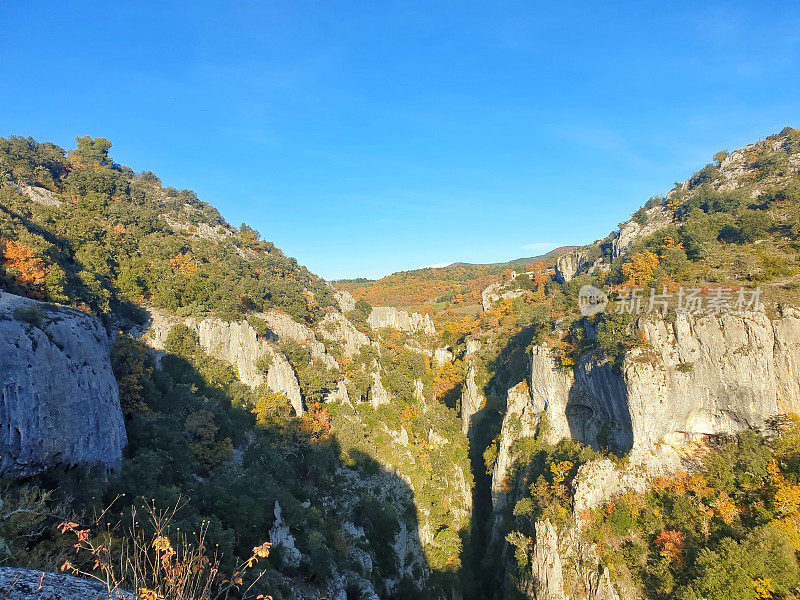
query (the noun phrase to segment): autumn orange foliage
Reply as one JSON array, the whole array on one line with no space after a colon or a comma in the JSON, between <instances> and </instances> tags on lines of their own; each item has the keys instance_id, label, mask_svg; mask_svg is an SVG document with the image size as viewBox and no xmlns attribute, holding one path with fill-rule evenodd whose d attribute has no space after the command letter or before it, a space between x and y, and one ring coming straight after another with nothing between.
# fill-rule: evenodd
<instances>
[{"instance_id":1,"label":"autumn orange foliage","mask_svg":"<svg viewBox=\"0 0 800 600\"><path fill-rule=\"evenodd\" d=\"M315 427L320 433L325 434L329 433L331 430L331 417L328 409L322 406L319 402L315 402L312 407L311 414Z\"/></svg>"},{"instance_id":2,"label":"autumn orange foliage","mask_svg":"<svg viewBox=\"0 0 800 600\"><path fill-rule=\"evenodd\" d=\"M776 488L774 501L776 510L780 515L784 517L800 513L800 484L795 484L786 480L780 470L777 461L772 461L768 467L773 484Z\"/></svg>"},{"instance_id":3,"label":"autumn orange foliage","mask_svg":"<svg viewBox=\"0 0 800 600\"><path fill-rule=\"evenodd\" d=\"M19 242L0 240L0 249L2 253L3 266L9 271L17 283L32 290L42 290L47 269L45 263L32 252L31 248Z\"/></svg>"},{"instance_id":4,"label":"autumn orange foliage","mask_svg":"<svg viewBox=\"0 0 800 600\"><path fill-rule=\"evenodd\" d=\"M434 377L434 387L437 398L440 401L455 391L463 382L463 369L456 364L452 363L444 363L435 370Z\"/></svg>"},{"instance_id":5,"label":"autumn orange foliage","mask_svg":"<svg viewBox=\"0 0 800 600\"><path fill-rule=\"evenodd\" d=\"M180 273L190 278L198 272L198 268L196 263L190 254L187 252L185 253L179 253L174 257L169 260L172 270Z\"/></svg>"},{"instance_id":6,"label":"autumn orange foliage","mask_svg":"<svg viewBox=\"0 0 800 600\"><path fill-rule=\"evenodd\" d=\"M668 236L664 238L664 239L660 247L662 249L668 250L674 248L685 249L683 243L678 241L678 243L672 236Z\"/></svg>"},{"instance_id":7,"label":"autumn orange foliage","mask_svg":"<svg viewBox=\"0 0 800 600\"><path fill-rule=\"evenodd\" d=\"M357 299L363 299L372 305L388 305L419 311L444 294L453 294L453 304L460 305L480 304L482 291L490 284L499 280L503 269L496 265L460 265L444 268L430 268L396 273L374 281L358 281L336 282L335 288L348 291Z\"/></svg>"},{"instance_id":8,"label":"autumn orange foliage","mask_svg":"<svg viewBox=\"0 0 800 600\"><path fill-rule=\"evenodd\" d=\"M659 550L661 556L671 561L679 560L684 547L684 536L681 531L668 529L663 529L655 538L654 543Z\"/></svg>"},{"instance_id":9,"label":"autumn orange foliage","mask_svg":"<svg viewBox=\"0 0 800 600\"><path fill-rule=\"evenodd\" d=\"M653 274L660 265L660 260L658 256L652 252L646 250L633 254L630 261L622 265L621 270L626 279L622 284L623 287L642 287L650 283Z\"/></svg>"}]
</instances>

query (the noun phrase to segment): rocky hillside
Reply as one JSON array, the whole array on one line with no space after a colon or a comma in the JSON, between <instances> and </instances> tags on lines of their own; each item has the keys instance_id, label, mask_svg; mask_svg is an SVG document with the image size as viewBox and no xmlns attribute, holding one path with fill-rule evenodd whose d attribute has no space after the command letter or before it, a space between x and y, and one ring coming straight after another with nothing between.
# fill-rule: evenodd
<instances>
[{"instance_id":1,"label":"rocky hillside","mask_svg":"<svg viewBox=\"0 0 800 600\"><path fill-rule=\"evenodd\" d=\"M89 519L93 511L113 502L112 516L119 519L152 499L164 507L185 499L174 524L188 531L210 522L209 536L231 563L265 540L274 544L258 588L277 598L367 597L449 593L460 587L460 558L471 515L471 474L458 413L436 401L436 368L454 359L437 345L435 326L428 317L391 308L375 309L337 292L246 226L235 229L190 192L164 188L152 173L136 174L112 161L106 140L79 138L77 149L67 154L55 145L14 138L0 142L0 250L4 343L2 347L2 470L6 476L37 475L21 488L7 488L2 501L34 517L0 524L0 540L13 564L56 567L62 553L50 513L67 500L79 519ZM35 548L21 542L35 531L41 542ZM39 496L49 500L29 506Z\"/></svg>"},{"instance_id":2,"label":"rocky hillside","mask_svg":"<svg viewBox=\"0 0 800 600\"><path fill-rule=\"evenodd\" d=\"M183 507L173 518L183 532L203 527L231 567L268 540L273 544L254 589L277 598L531 598L551 600L797 598L800 508L800 380L799 351L800 131L789 129L740 151L718 153L713 162L662 197L654 197L606 239L538 261L475 271L457 264L449 274L413 272L382 282L327 285L244 225L234 229L190 192L166 189L152 173L136 174L110 159L108 141L80 138L73 152L17 137L0 143L0 256L7 347L0 346L4 472L29 477L0 489L5 514L25 514L26 519L0 519L0 545L13 565L53 569L75 553L57 532L54 515L69 513L90 531L92 510L114 504L106 515L121 522L144 503Z\"/></svg>"}]
</instances>

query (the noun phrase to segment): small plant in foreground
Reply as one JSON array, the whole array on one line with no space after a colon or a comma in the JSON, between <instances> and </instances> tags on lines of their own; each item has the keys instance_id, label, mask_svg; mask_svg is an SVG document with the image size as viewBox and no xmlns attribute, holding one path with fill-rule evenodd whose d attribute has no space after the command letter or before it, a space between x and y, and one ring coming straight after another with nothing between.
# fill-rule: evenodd
<instances>
[{"instance_id":1,"label":"small plant in foreground","mask_svg":"<svg viewBox=\"0 0 800 600\"><path fill-rule=\"evenodd\" d=\"M85 566L79 566L67 560L60 566L63 571L97 580L106 586L109 599L125 597L120 590L133 589L140 600L223 600L231 596L261 600L272 600L271 596L250 594L264 571L248 576L249 584L245 587L246 572L254 567L258 560L268 557L271 545L267 542L255 547L251 556L237 566L229 578L220 572L220 556L207 554L205 543L207 524L202 525L195 542L185 534L177 532L175 545L168 536L170 524L181 505L177 504L169 510L157 510L153 504L144 506L148 517L146 525L139 523L134 510L130 531L120 540L116 539L110 526L100 533L93 533L91 528L83 528L76 522L62 522L58 528L62 535L70 533L75 535L74 549ZM108 508L94 522L99 523Z\"/></svg>"}]
</instances>

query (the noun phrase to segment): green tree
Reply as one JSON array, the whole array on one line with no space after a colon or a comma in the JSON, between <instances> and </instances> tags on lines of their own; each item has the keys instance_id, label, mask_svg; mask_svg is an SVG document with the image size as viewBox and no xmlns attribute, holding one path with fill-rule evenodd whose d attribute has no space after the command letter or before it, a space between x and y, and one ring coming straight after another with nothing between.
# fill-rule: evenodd
<instances>
[{"instance_id":1,"label":"green tree","mask_svg":"<svg viewBox=\"0 0 800 600\"><path fill-rule=\"evenodd\" d=\"M76 155L86 162L90 164L94 162L104 165L108 164L110 160L108 153L112 145L110 141L104 138L93 138L89 136L76 137L77 147L72 153Z\"/></svg>"}]
</instances>

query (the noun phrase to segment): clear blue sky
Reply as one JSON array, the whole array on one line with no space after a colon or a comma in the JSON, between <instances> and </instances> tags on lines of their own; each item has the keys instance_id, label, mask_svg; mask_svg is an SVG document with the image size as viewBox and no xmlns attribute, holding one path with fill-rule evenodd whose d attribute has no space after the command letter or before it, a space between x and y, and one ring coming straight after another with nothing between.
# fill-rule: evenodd
<instances>
[{"instance_id":1,"label":"clear blue sky","mask_svg":"<svg viewBox=\"0 0 800 600\"><path fill-rule=\"evenodd\" d=\"M219 208L231 224L247 223L324 277L375 276L402 269L455 261L486 262L532 255L561 244L588 242L603 236L651 195L662 193L710 160L716 150L739 147L790 125L800 126L800 2L436 2L206 2L1 2L0 135L28 135L72 148L74 135L104 136L113 141L116 161L159 174L165 185L192 189Z\"/></svg>"}]
</instances>

